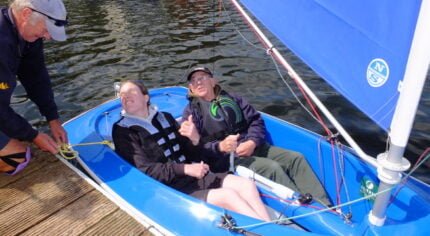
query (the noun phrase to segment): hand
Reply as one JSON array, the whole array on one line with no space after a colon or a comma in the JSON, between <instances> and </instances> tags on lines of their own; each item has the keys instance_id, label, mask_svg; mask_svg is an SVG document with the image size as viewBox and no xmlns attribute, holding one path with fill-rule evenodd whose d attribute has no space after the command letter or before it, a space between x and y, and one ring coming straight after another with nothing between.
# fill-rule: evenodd
<instances>
[{"instance_id":1,"label":"hand","mask_svg":"<svg viewBox=\"0 0 430 236\"><path fill-rule=\"evenodd\" d=\"M230 135L228 136L223 140L219 143L219 147L220 151L225 153L234 152L236 149L238 143L237 140L239 138L239 134L235 134L237 135Z\"/></svg>"},{"instance_id":2,"label":"hand","mask_svg":"<svg viewBox=\"0 0 430 236\"><path fill-rule=\"evenodd\" d=\"M51 137L44 133L39 132L35 139L33 141L34 144L44 151L47 151L53 154L57 154L58 152L58 145Z\"/></svg>"},{"instance_id":3,"label":"hand","mask_svg":"<svg viewBox=\"0 0 430 236\"><path fill-rule=\"evenodd\" d=\"M189 115L187 120L184 121L181 125L179 132L181 135L186 137L190 139L193 144L193 145L197 145L199 143L200 137L199 133L198 133L197 129L194 124L192 119L192 115Z\"/></svg>"},{"instance_id":4,"label":"hand","mask_svg":"<svg viewBox=\"0 0 430 236\"><path fill-rule=\"evenodd\" d=\"M209 166L201 161L200 163L186 164L185 163L184 171L186 175L194 177L198 179L202 179L209 171Z\"/></svg>"},{"instance_id":5,"label":"hand","mask_svg":"<svg viewBox=\"0 0 430 236\"><path fill-rule=\"evenodd\" d=\"M253 154L256 147L256 143L252 140L248 140L244 142L239 144L239 145L236 149L236 154L239 156L244 157L248 157L252 155Z\"/></svg>"},{"instance_id":6,"label":"hand","mask_svg":"<svg viewBox=\"0 0 430 236\"><path fill-rule=\"evenodd\" d=\"M50 125L51 132L57 144L66 143L67 145L68 141L67 134L63 127L62 128L61 122L57 119L55 120L51 120L49 123L49 127Z\"/></svg>"}]
</instances>

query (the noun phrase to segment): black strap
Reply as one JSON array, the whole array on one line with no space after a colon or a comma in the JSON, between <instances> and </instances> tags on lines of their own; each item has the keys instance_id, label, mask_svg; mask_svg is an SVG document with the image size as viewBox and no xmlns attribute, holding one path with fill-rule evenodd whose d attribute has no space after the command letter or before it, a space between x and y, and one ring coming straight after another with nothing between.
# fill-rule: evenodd
<instances>
[{"instance_id":1,"label":"black strap","mask_svg":"<svg viewBox=\"0 0 430 236\"><path fill-rule=\"evenodd\" d=\"M21 152L23 153L16 153L4 156L0 156L0 159L9 165L15 168L21 163L14 160L12 159L24 159L25 161L26 152Z\"/></svg>"}]
</instances>

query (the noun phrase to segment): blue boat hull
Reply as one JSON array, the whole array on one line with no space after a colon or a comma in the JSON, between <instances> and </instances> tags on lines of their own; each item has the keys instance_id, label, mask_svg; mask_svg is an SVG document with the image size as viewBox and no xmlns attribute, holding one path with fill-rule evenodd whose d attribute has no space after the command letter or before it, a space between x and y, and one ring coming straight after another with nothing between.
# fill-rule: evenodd
<instances>
[{"instance_id":1,"label":"blue boat hull","mask_svg":"<svg viewBox=\"0 0 430 236\"><path fill-rule=\"evenodd\" d=\"M79 153L79 162L102 187L118 196L137 211L174 235L226 235L228 231L218 226L222 215L227 212L233 216L238 226L245 226L262 222L200 201L162 184L147 176L126 162L105 144L74 147ZM308 206L291 205L265 189L260 189L264 202L273 209L290 217L299 217L293 221L308 231L300 231L289 227L271 223L245 229L263 235L284 235L288 234L299 235L321 234L340 235L396 235L400 234L427 235L430 231L427 225L430 221L430 187L410 177L388 208L386 224L382 227L375 227L368 224L367 216L373 204L372 200L363 200L340 208L344 214L351 213L351 218L347 222L339 213L326 211L316 214L314 213L324 208L317 202ZM302 152L305 156L329 194L333 202L341 204L361 198L367 190L366 186L378 184L375 168L363 162L353 154L349 148L335 149L321 136L268 115L263 114L269 134L267 140L275 145ZM120 118L120 101L116 99L105 103L67 122L64 126L68 133L71 145L76 144L111 140L111 125ZM186 89L181 86L150 90L151 102L164 111L172 113L174 117L180 117L186 103ZM342 153L344 157L339 157L338 153Z\"/></svg>"}]
</instances>

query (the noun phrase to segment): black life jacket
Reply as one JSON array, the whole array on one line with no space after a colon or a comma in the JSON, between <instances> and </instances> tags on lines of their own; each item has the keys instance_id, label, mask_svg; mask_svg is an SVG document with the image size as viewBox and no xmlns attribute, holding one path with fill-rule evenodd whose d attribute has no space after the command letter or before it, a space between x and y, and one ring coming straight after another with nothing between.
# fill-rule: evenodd
<instances>
[{"instance_id":1,"label":"black life jacket","mask_svg":"<svg viewBox=\"0 0 430 236\"><path fill-rule=\"evenodd\" d=\"M170 114L161 112L157 112L152 120L152 124L141 119L136 118L127 116L123 117L117 124L120 126L128 128L137 132L138 135L140 136L141 142L145 144L149 150L154 150L154 153L160 153L165 157L165 161L171 160L177 163L183 163L186 159L180 147L179 140L179 134L177 130L176 123L174 119Z\"/></svg>"},{"instance_id":2,"label":"black life jacket","mask_svg":"<svg viewBox=\"0 0 430 236\"><path fill-rule=\"evenodd\" d=\"M222 92L217 98L210 102L205 101L199 98L193 98L191 102L192 109L202 118L201 132L201 141L204 143L222 139L231 134L241 133L242 131L246 130L247 124L243 112L238 104L226 92Z\"/></svg>"}]
</instances>

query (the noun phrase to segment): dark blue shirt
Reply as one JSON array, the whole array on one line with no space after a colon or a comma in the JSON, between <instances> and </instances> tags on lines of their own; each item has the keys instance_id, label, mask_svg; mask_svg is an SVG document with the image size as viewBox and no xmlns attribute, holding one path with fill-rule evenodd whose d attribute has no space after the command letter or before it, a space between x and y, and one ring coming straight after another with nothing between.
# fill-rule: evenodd
<instances>
[{"instance_id":1,"label":"dark blue shirt","mask_svg":"<svg viewBox=\"0 0 430 236\"><path fill-rule=\"evenodd\" d=\"M240 143L250 140L254 141L257 147L263 146L266 142L266 129L264 121L259 112L252 107L245 99L237 95L228 93L222 89L217 85L215 92L216 97L223 96L229 97L236 104L233 106L238 106L242 112L243 118L245 121L244 127L238 132L240 135L238 141ZM185 120L191 115L194 123L201 136L200 142L204 141L203 147L210 158L209 158L207 162L211 168L212 171L217 172L227 171L229 163L229 154L221 152L219 149L219 144L227 135L217 138L219 139L205 142L205 128L210 127L212 125L204 122L208 120L203 116L208 115L202 113L203 111L193 104L193 100L198 98L189 97L190 101L188 105L185 107L182 118ZM227 119L226 122L231 122L233 119ZM231 127L234 127L234 124L230 124Z\"/></svg>"},{"instance_id":2,"label":"dark blue shirt","mask_svg":"<svg viewBox=\"0 0 430 236\"><path fill-rule=\"evenodd\" d=\"M43 40L40 39L32 43L26 42L21 38L11 18L10 11L6 8L1 8L0 11L0 130L9 137L21 140L31 141L37 136L38 132L21 116L16 113L10 106L12 94L17 84L17 78L21 83L25 89L29 98L37 105L41 113L49 121L59 118L57 108L55 103L50 80L45 63L43 51Z\"/></svg>"}]
</instances>

